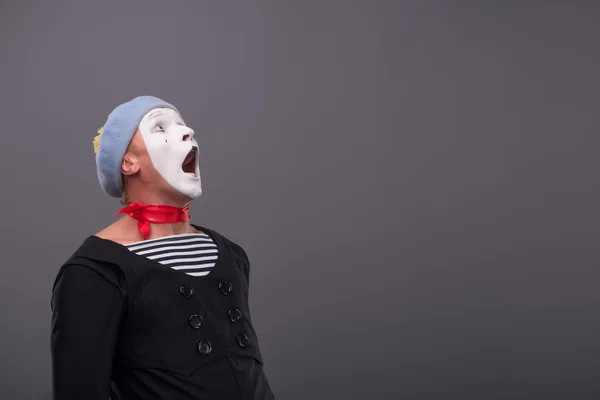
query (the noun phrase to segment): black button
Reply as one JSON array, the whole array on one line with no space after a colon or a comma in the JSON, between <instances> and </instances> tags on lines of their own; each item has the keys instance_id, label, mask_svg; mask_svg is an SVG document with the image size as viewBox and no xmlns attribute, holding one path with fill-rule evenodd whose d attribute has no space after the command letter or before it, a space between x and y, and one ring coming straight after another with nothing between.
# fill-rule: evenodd
<instances>
[{"instance_id":1,"label":"black button","mask_svg":"<svg viewBox=\"0 0 600 400\"><path fill-rule=\"evenodd\" d=\"M189 318L189 322L190 326L196 329L198 329L201 325L203 320L202 316L201 316L197 314L191 314Z\"/></svg>"},{"instance_id":2,"label":"black button","mask_svg":"<svg viewBox=\"0 0 600 400\"><path fill-rule=\"evenodd\" d=\"M225 295L227 295L233 291L233 288L229 281L221 281L218 286L220 291Z\"/></svg>"},{"instance_id":3,"label":"black button","mask_svg":"<svg viewBox=\"0 0 600 400\"><path fill-rule=\"evenodd\" d=\"M190 285L184 284L185 285L180 285L179 290L182 296L188 299L189 299L193 296L194 292L194 290Z\"/></svg>"},{"instance_id":4,"label":"black button","mask_svg":"<svg viewBox=\"0 0 600 400\"><path fill-rule=\"evenodd\" d=\"M239 321L241 317L241 313L239 309L235 308L234 309L230 309L228 312L229 319L233 322L235 322Z\"/></svg>"},{"instance_id":5,"label":"black button","mask_svg":"<svg viewBox=\"0 0 600 400\"><path fill-rule=\"evenodd\" d=\"M237 341L239 346L243 348L247 347L249 344L249 340L247 335L242 333L237 336Z\"/></svg>"},{"instance_id":6,"label":"black button","mask_svg":"<svg viewBox=\"0 0 600 400\"><path fill-rule=\"evenodd\" d=\"M207 341L200 341L199 343L198 341L197 348L198 352L202 355L207 355L211 353L212 349L211 343Z\"/></svg>"}]
</instances>

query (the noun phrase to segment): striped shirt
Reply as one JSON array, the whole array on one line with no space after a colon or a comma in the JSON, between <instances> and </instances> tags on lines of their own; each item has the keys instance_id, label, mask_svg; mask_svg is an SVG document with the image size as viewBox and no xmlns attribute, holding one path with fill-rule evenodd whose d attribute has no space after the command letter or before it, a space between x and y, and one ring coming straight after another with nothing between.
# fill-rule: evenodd
<instances>
[{"instance_id":1,"label":"striped shirt","mask_svg":"<svg viewBox=\"0 0 600 400\"><path fill-rule=\"evenodd\" d=\"M205 233L198 234L181 234L152 239L125 245L125 247L136 254L158 262L175 270L183 272L191 276L203 276L208 275L215 264L218 257L218 248L212 239Z\"/></svg>"}]
</instances>

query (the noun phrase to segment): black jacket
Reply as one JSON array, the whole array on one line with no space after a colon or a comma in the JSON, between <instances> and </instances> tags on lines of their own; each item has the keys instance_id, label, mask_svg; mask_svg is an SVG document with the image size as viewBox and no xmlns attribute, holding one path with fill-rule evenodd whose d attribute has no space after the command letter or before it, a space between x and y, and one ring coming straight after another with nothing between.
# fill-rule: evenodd
<instances>
[{"instance_id":1,"label":"black jacket","mask_svg":"<svg viewBox=\"0 0 600 400\"><path fill-rule=\"evenodd\" d=\"M209 275L201 277L193 277L136 254L120 244L94 236L89 236L60 269L54 283L51 303L52 313L51 346L54 400L108 400L181 400L270 400L274 397L264 372L262 358L256 334L251 322L248 300L249 276L249 260L243 248L213 230L194 225L212 238L219 250L217 262Z\"/></svg>"}]
</instances>

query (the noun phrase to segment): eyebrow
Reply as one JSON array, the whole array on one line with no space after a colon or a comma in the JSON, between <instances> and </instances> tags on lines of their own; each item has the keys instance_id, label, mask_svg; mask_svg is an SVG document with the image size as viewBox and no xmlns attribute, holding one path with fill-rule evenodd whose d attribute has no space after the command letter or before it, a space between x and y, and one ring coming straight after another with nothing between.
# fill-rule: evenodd
<instances>
[{"instance_id":1,"label":"eyebrow","mask_svg":"<svg viewBox=\"0 0 600 400\"><path fill-rule=\"evenodd\" d=\"M157 110L152 112L148 115L149 120L150 119L164 114L165 113L161 110Z\"/></svg>"}]
</instances>

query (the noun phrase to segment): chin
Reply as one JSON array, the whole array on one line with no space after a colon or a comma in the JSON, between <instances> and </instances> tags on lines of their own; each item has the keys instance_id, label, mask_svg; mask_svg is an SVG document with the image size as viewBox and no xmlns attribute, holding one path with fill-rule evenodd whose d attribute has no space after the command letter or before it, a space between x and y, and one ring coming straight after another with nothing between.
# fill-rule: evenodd
<instances>
[{"instance_id":1,"label":"chin","mask_svg":"<svg viewBox=\"0 0 600 400\"><path fill-rule=\"evenodd\" d=\"M199 189L194 192L186 195L189 199L189 200L193 200L199 198L202 194L202 189Z\"/></svg>"},{"instance_id":2,"label":"chin","mask_svg":"<svg viewBox=\"0 0 600 400\"><path fill-rule=\"evenodd\" d=\"M188 201L193 200L201 196L203 192L199 182L196 182L195 185L183 185L175 189L178 195L184 197Z\"/></svg>"}]
</instances>

